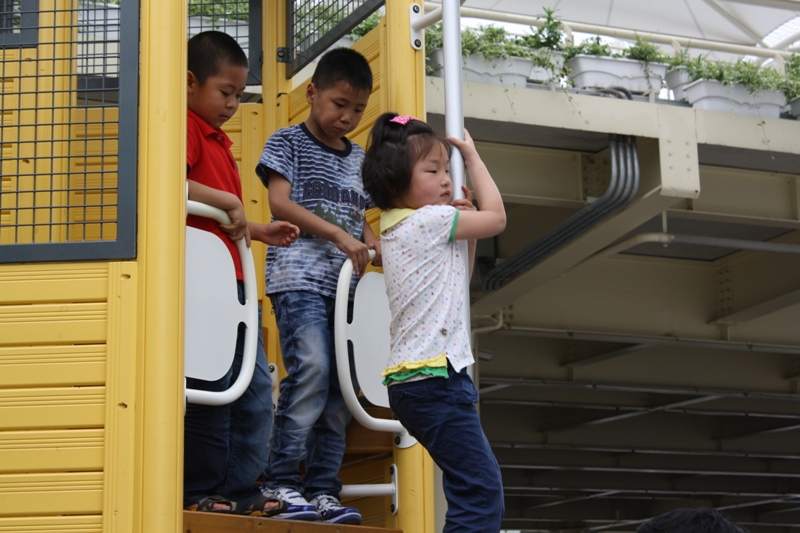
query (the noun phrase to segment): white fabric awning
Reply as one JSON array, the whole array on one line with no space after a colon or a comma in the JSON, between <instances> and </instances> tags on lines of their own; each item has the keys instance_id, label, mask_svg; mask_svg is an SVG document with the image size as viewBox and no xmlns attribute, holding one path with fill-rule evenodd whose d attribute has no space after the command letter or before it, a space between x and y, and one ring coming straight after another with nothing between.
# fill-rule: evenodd
<instances>
[{"instance_id":1,"label":"white fabric awning","mask_svg":"<svg viewBox=\"0 0 800 533\"><path fill-rule=\"evenodd\" d=\"M800 16L800 1L796 0L467 0L462 6L528 16L540 16L546 8L554 9L559 20L617 28L744 45L772 47L776 42L775 38L764 44L764 38L786 23ZM785 37L792 39L789 43L780 43L779 49L785 49L800 39L795 30L789 30Z\"/></svg>"}]
</instances>

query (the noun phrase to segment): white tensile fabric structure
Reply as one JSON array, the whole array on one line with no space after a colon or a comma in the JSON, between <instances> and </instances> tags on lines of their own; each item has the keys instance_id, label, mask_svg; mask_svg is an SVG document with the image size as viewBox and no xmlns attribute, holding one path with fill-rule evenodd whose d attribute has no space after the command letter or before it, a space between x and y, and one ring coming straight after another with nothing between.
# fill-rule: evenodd
<instances>
[{"instance_id":1,"label":"white tensile fabric structure","mask_svg":"<svg viewBox=\"0 0 800 533\"><path fill-rule=\"evenodd\" d=\"M542 15L544 8L554 9L559 20L622 29L634 29L642 33L650 32L733 44L772 47L766 45L762 39L780 26L800 15L800 2L793 0L675 0L671 1L639 0L466 0L463 7L530 16ZM785 36L790 42L779 42L776 48L785 49L800 40L800 35L795 33Z\"/></svg>"}]
</instances>

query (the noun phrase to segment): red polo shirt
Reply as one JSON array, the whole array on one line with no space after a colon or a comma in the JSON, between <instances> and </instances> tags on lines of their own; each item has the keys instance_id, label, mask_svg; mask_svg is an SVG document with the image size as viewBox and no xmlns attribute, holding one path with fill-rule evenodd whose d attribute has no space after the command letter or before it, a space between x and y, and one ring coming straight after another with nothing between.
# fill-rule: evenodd
<instances>
[{"instance_id":1,"label":"red polo shirt","mask_svg":"<svg viewBox=\"0 0 800 533\"><path fill-rule=\"evenodd\" d=\"M211 126L192 111L188 109L187 126L187 178L216 189L232 193L242 200L241 183L237 165L230 149L232 142L224 132ZM238 281L243 279L241 261L234 241L219 229L217 222L209 218L190 215L187 218L187 225L214 233L220 237L228 248L232 256Z\"/></svg>"}]
</instances>

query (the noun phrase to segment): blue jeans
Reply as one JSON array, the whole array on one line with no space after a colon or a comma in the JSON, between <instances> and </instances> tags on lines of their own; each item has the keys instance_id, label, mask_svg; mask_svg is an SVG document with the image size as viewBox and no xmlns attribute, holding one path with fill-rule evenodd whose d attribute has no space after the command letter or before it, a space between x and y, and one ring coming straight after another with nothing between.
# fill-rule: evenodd
<instances>
[{"instance_id":1,"label":"blue jeans","mask_svg":"<svg viewBox=\"0 0 800 533\"><path fill-rule=\"evenodd\" d=\"M272 427L273 409L271 393L271 378L265 353L261 326L261 311L259 308L258 339L255 370L250 385L238 400L226 406L212 406L188 404L185 417L184 454L184 506L189 506L208 496L219 494L249 507L260 494L256 481L267 465L269 454L268 444ZM215 391L225 390L237 378L242 362L245 327L240 325L232 368L222 379L212 382L187 378L187 388ZM239 281L239 300L244 301L243 286Z\"/></svg>"},{"instance_id":2,"label":"blue jeans","mask_svg":"<svg viewBox=\"0 0 800 533\"><path fill-rule=\"evenodd\" d=\"M287 375L281 380L269 465L265 473L270 488L289 487L296 489L308 499L323 494L338 496L343 484L338 475L345 449L345 432L351 416L342 396L335 361L333 325L335 299L309 291L292 291L270 295L279 328L282 356ZM301 474L300 465L305 459L305 474Z\"/></svg>"},{"instance_id":3,"label":"blue jeans","mask_svg":"<svg viewBox=\"0 0 800 533\"><path fill-rule=\"evenodd\" d=\"M443 472L443 486L448 506L443 533L496 533L500 530L504 511L504 498L500 468L482 429L475 404L479 397L471 379L464 371L457 373L449 366L450 378L437 377L393 385L388 388L390 407L400 422L426 449Z\"/></svg>"}]
</instances>

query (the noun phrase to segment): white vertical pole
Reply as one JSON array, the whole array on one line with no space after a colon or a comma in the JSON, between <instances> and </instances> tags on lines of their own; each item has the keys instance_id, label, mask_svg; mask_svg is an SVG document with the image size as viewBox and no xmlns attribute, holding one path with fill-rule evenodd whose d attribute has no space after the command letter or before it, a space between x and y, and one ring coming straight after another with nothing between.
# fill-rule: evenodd
<instances>
[{"instance_id":1,"label":"white vertical pole","mask_svg":"<svg viewBox=\"0 0 800 533\"><path fill-rule=\"evenodd\" d=\"M463 111L462 82L462 58L461 47L460 0L443 0L442 5L444 69L445 101L445 121L446 135L458 139L463 139L464 124ZM466 183L463 157L458 150L454 150L450 162L450 174L453 187L453 199L462 199L464 195L461 188ZM465 295L464 320L468 331L471 331L469 303L469 281L468 276L463 290ZM469 262L467 241L460 241L459 246L464 251L463 258L466 271L469 274ZM472 366L469 373L472 375Z\"/></svg>"},{"instance_id":2,"label":"white vertical pole","mask_svg":"<svg viewBox=\"0 0 800 533\"><path fill-rule=\"evenodd\" d=\"M443 0L442 8L443 18L443 36L445 103L445 123L447 135L458 139L463 139L464 120L463 115L462 80L461 32L460 21L460 0ZM463 198L461 187L465 182L463 157L456 149L451 159L450 175L453 183L455 199Z\"/></svg>"}]
</instances>

